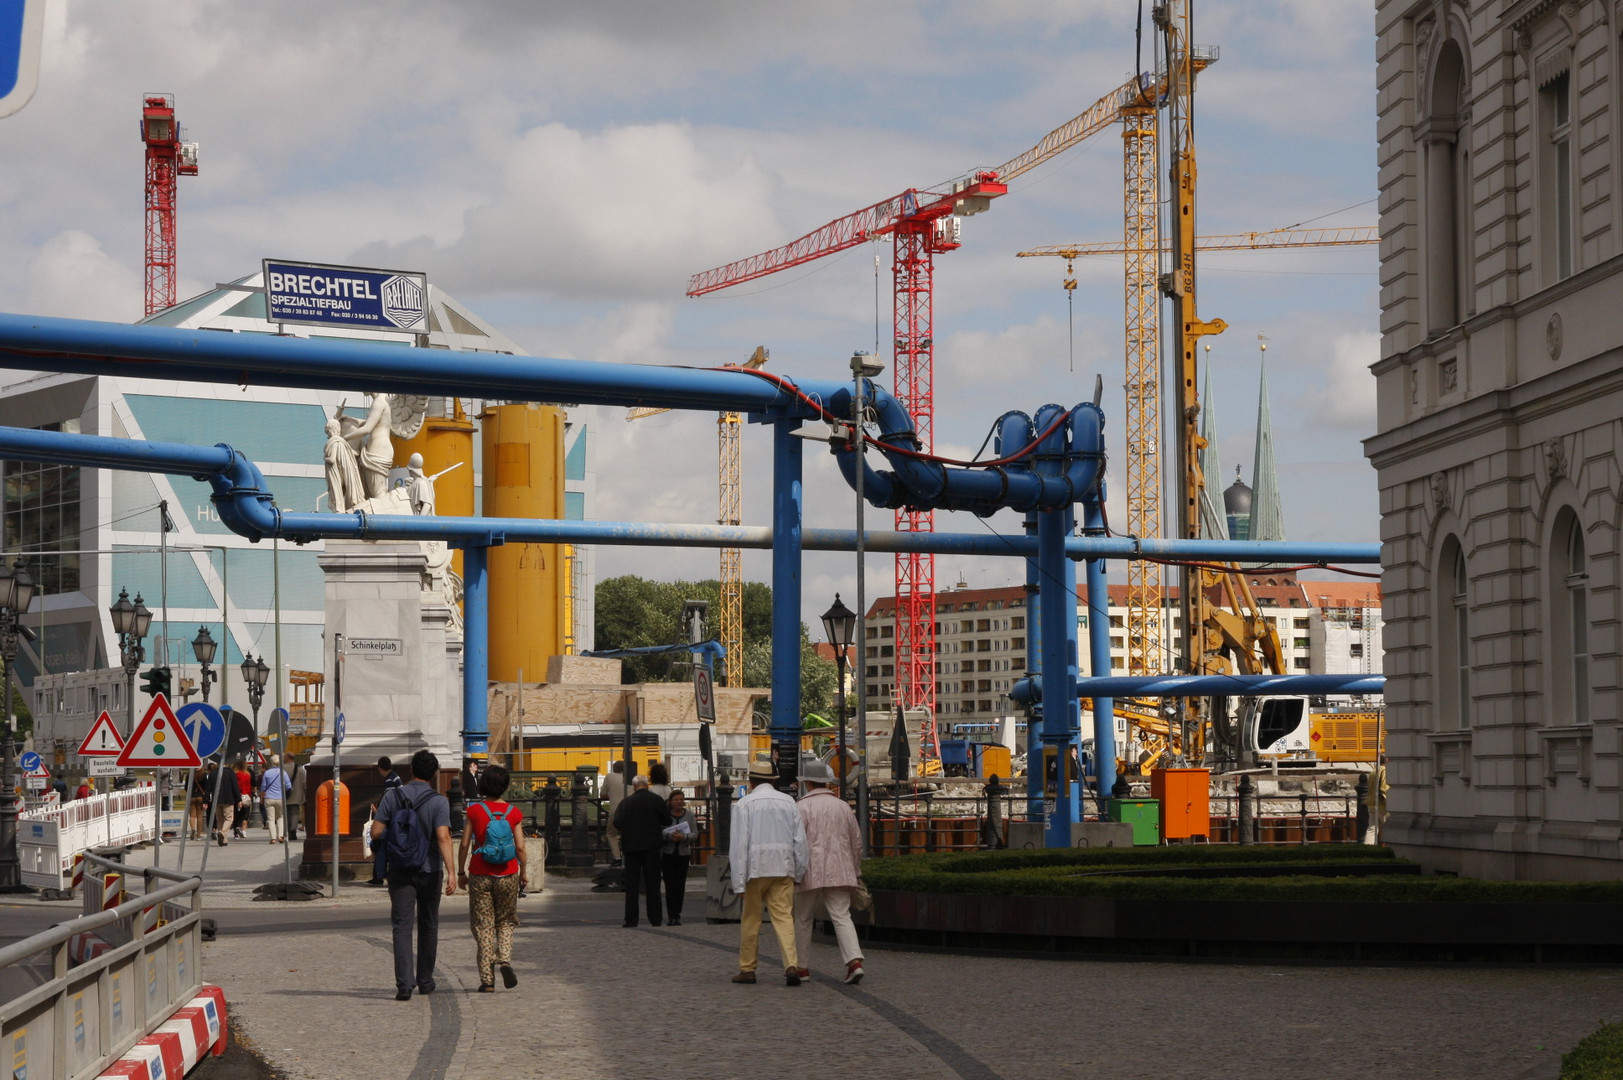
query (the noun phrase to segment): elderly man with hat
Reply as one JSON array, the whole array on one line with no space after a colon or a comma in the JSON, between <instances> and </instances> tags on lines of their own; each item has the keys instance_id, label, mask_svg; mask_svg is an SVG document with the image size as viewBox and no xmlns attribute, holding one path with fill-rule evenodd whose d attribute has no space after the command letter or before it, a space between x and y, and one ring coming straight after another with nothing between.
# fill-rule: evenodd
<instances>
[{"instance_id":1,"label":"elderly man with hat","mask_svg":"<svg viewBox=\"0 0 1623 1080\"><path fill-rule=\"evenodd\" d=\"M827 763L813 759L802 764L799 775L805 793L797 804L808 843L808 868L795 887L796 953L802 966L809 960L812 921L821 910L832 924L845 968L844 983L855 984L864 976L863 959L850 911L851 896L860 878L862 844L860 829L853 809L828 786L836 780ZM809 976L809 970L804 965L797 972L803 978Z\"/></svg>"},{"instance_id":2,"label":"elderly man with hat","mask_svg":"<svg viewBox=\"0 0 1623 1080\"><path fill-rule=\"evenodd\" d=\"M785 985L798 986L801 982L794 930L794 883L806 874L808 855L806 832L795 800L775 787L776 769L768 754L752 756L748 772L751 789L733 808L730 849L733 892L742 894L741 929L739 972L731 978L734 983L755 984L758 959L758 943L763 904L771 920L785 966Z\"/></svg>"}]
</instances>

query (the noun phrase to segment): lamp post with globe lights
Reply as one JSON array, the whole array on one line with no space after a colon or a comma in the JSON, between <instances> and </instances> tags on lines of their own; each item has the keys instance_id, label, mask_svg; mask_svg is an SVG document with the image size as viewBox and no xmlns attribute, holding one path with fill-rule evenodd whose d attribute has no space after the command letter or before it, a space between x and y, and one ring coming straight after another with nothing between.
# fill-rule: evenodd
<instances>
[{"instance_id":1,"label":"lamp post with globe lights","mask_svg":"<svg viewBox=\"0 0 1623 1080\"><path fill-rule=\"evenodd\" d=\"M195 658L201 667L200 683L203 702L208 703L210 684L218 679L218 673L211 669L218 647L207 627L200 627L198 634L191 643Z\"/></svg>"},{"instance_id":2,"label":"lamp post with globe lights","mask_svg":"<svg viewBox=\"0 0 1623 1080\"><path fill-rule=\"evenodd\" d=\"M126 738L135 731L135 683L138 670L145 657L143 641L150 628L153 613L146 608L139 592L132 603L125 588L121 587L120 596L109 610L114 632L118 635L121 661L127 680L128 723L125 732Z\"/></svg>"}]
</instances>

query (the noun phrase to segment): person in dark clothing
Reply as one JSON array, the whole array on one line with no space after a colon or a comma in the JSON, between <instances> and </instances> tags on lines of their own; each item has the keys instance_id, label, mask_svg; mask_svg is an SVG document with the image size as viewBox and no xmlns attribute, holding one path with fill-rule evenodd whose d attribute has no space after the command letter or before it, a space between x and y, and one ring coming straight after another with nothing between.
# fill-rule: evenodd
<instances>
[{"instance_id":1,"label":"person in dark clothing","mask_svg":"<svg viewBox=\"0 0 1623 1080\"><path fill-rule=\"evenodd\" d=\"M621 836L625 886L625 917L623 925L629 928L638 926L638 889L645 891L648 920L652 926L660 926L662 922L660 887L661 852L664 840L663 830L672 824L672 815L664 800L650 790L648 777L638 776L633 781L633 793L621 802L614 815L614 823Z\"/></svg>"},{"instance_id":2,"label":"person in dark clothing","mask_svg":"<svg viewBox=\"0 0 1623 1080\"><path fill-rule=\"evenodd\" d=\"M218 787L215 797L214 807L218 816L215 822L214 835L219 847L228 846L225 831L232 828L242 795L237 774L230 768L217 768L216 776L209 781L212 791L217 781Z\"/></svg>"},{"instance_id":3,"label":"person in dark clothing","mask_svg":"<svg viewBox=\"0 0 1623 1080\"><path fill-rule=\"evenodd\" d=\"M384 845L373 844L373 876L365 884L369 886L378 887L386 885L387 858ZM377 768L382 777L385 796L391 790L402 785L401 777L395 772L390 757L384 756L377 761ZM378 808L377 804L372 804L371 809L375 818Z\"/></svg>"},{"instance_id":4,"label":"person in dark clothing","mask_svg":"<svg viewBox=\"0 0 1623 1080\"><path fill-rule=\"evenodd\" d=\"M680 789L672 790L667 802L672 818L672 825L665 830L661 859L661 867L669 926L681 925L692 846L697 841L698 827L696 815L686 808L684 792Z\"/></svg>"},{"instance_id":5,"label":"person in dark clothing","mask_svg":"<svg viewBox=\"0 0 1623 1080\"><path fill-rule=\"evenodd\" d=\"M418 866L392 866L386 871L391 903L391 921L397 1001L410 1000L414 986L420 996L433 993L436 987L433 974L436 963L441 881L446 896L455 895L457 878L451 872L457 863L450 838L448 800L434 789L440 765L436 756L426 749L418 751L411 760L412 782L390 790L381 800L370 830L374 846L384 843L388 824L396 814L416 814L429 843L425 862ZM414 965L412 928L415 921L417 937Z\"/></svg>"}]
</instances>

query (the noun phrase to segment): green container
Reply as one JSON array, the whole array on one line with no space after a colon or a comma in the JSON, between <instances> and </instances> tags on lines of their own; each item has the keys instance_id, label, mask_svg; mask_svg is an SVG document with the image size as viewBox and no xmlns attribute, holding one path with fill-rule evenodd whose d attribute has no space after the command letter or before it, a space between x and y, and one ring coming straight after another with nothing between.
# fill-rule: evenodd
<instances>
[{"instance_id":1,"label":"green container","mask_svg":"<svg viewBox=\"0 0 1623 1080\"><path fill-rule=\"evenodd\" d=\"M1109 803L1109 818L1113 821L1132 825L1135 846L1156 846L1160 843L1159 820L1159 799L1111 799Z\"/></svg>"}]
</instances>

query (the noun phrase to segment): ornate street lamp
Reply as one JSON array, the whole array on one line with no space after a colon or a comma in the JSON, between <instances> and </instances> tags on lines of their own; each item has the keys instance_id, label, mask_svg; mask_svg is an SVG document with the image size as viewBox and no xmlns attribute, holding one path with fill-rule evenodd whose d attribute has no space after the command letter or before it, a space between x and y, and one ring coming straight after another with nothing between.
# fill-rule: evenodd
<instances>
[{"instance_id":1,"label":"ornate street lamp","mask_svg":"<svg viewBox=\"0 0 1623 1080\"><path fill-rule=\"evenodd\" d=\"M248 691L250 704L253 711L254 731L257 739L259 713L264 697L264 691L271 671L261 656L257 661L251 654L246 654L239 668Z\"/></svg>"},{"instance_id":2,"label":"ornate street lamp","mask_svg":"<svg viewBox=\"0 0 1623 1080\"><path fill-rule=\"evenodd\" d=\"M211 670L218 646L207 627L200 627L198 634L191 643L194 655L201 668L200 684L203 702L208 703L210 683L218 679L218 673Z\"/></svg>"},{"instance_id":3,"label":"ornate street lamp","mask_svg":"<svg viewBox=\"0 0 1623 1080\"><path fill-rule=\"evenodd\" d=\"M36 591L35 585L25 570L23 560L18 558L9 572L0 567L0 655L4 658L5 668L2 692L5 696L5 729L0 741L0 809L0 892L21 891L20 864L16 841L17 799L13 782L13 770L15 753L12 675L21 632L20 617L29 610Z\"/></svg>"},{"instance_id":4,"label":"ornate street lamp","mask_svg":"<svg viewBox=\"0 0 1623 1080\"><path fill-rule=\"evenodd\" d=\"M142 642L150 627L153 614L145 607L139 592L132 604L125 588L121 587L120 596L109 610L114 631L118 634L121 660L127 681L128 723L126 737L135 731L135 681L138 670L145 657L145 651Z\"/></svg>"},{"instance_id":5,"label":"ornate street lamp","mask_svg":"<svg viewBox=\"0 0 1623 1080\"><path fill-rule=\"evenodd\" d=\"M835 648L838 673L838 756L840 771L840 794L843 801L847 793L847 776L849 769L846 735L847 728L845 683L848 651L852 643L857 619L856 613L845 607L837 592L834 604L821 616L827 640Z\"/></svg>"}]
</instances>

